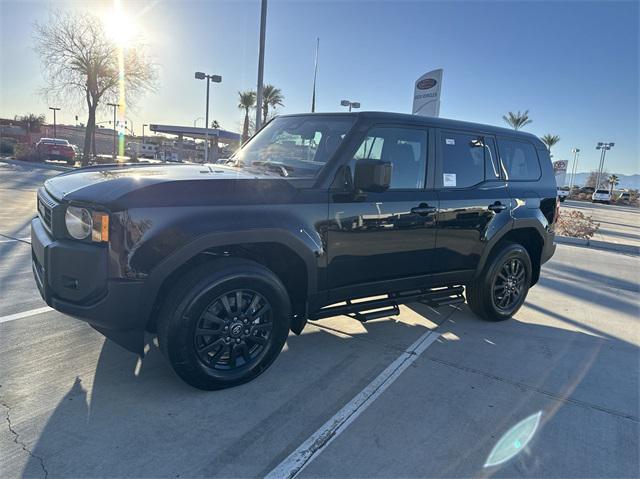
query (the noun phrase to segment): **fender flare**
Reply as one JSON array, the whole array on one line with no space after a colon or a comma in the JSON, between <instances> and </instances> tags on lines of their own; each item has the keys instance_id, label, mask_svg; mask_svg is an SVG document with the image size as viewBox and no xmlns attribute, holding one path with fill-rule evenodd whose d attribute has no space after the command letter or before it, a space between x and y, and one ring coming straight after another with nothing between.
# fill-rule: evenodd
<instances>
[{"instance_id":1,"label":"fender flare","mask_svg":"<svg viewBox=\"0 0 640 479\"><path fill-rule=\"evenodd\" d=\"M141 308L141 314L146 324L155 304L157 296L165 280L180 267L202 252L215 247L238 244L264 243L265 242L278 243L287 247L300 257L306 266L307 274L307 291L309 295L314 294L317 290L318 269L317 256L322 254L322 247L314 242L310 236L304 236L302 231L299 237L287 230L276 228L255 229L228 231L205 234L197 237L172 253L158 264L150 273L144 283Z\"/></svg>"},{"instance_id":2,"label":"fender flare","mask_svg":"<svg viewBox=\"0 0 640 479\"><path fill-rule=\"evenodd\" d=\"M479 277L489 257L494 249L495 245L499 243L506 235L512 231L526 229L533 229L537 232L544 245L545 229L537 218L514 218L510 223L509 228L503 228L493 236L491 237L486 246L479 261L474 275L474 279Z\"/></svg>"}]
</instances>

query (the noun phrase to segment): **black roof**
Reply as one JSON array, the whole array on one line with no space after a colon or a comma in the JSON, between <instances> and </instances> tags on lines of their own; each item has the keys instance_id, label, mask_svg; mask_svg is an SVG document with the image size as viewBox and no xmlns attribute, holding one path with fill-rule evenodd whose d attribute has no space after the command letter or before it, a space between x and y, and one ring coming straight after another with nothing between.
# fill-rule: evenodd
<instances>
[{"instance_id":1,"label":"black roof","mask_svg":"<svg viewBox=\"0 0 640 479\"><path fill-rule=\"evenodd\" d=\"M305 113L286 115L281 115L284 117L310 115L350 116L358 118L380 120L395 122L411 123L442 128L473 130L498 135L512 136L529 139L537 144L543 145L539 138L533 134L517 130L490 125L443 118L429 117L402 113L374 111L364 111L360 112L339 112L317 113Z\"/></svg>"}]
</instances>

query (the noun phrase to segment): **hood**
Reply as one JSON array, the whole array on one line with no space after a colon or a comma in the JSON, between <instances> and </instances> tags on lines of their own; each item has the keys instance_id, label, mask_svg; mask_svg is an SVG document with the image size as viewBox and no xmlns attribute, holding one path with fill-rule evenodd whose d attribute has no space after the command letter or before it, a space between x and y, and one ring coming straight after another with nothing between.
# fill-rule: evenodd
<instances>
[{"instance_id":1,"label":"hood","mask_svg":"<svg viewBox=\"0 0 640 479\"><path fill-rule=\"evenodd\" d=\"M178 164L134 165L103 165L84 168L62 174L46 181L45 188L55 199L107 206L124 202L139 202L143 197L146 204L159 205L169 202L175 204L190 198L197 202L199 198L193 198L196 192L210 196L218 196L222 193L228 194L239 189L245 189L250 185L255 186L263 181L268 183L289 184L286 180L271 175L257 173L217 164ZM237 186L238 182L245 183L242 187Z\"/></svg>"}]
</instances>

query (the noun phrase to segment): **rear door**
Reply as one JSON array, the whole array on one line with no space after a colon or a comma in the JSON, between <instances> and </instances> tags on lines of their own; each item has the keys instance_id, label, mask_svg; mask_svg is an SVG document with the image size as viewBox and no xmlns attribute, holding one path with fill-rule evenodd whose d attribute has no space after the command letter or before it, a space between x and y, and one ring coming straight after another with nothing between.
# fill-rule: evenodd
<instances>
[{"instance_id":1,"label":"rear door","mask_svg":"<svg viewBox=\"0 0 640 479\"><path fill-rule=\"evenodd\" d=\"M511 199L497 159L495 137L480 132L442 129L437 131L437 163L435 185L438 191L440 206L437 216L437 239L434 272L443 272L466 271L470 275L476 268L486 245L493 233L510 221L510 211Z\"/></svg>"}]
</instances>

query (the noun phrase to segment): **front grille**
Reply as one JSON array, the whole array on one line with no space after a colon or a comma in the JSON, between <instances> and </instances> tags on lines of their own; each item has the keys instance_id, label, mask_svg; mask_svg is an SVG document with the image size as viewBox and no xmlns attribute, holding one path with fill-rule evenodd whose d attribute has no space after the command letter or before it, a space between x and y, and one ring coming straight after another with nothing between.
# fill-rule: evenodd
<instances>
[{"instance_id":1,"label":"front grille","mask_svg":"<svg viewBox=\"0 0 640 479\"><path fill-rule=\"evenodd\" d=\"M52 233L53 215L53 210L56 205L56 202L44 192L42 188L38 191L38 195L37 204L38 214L41 220L47 229Z\"/></svg>"}]
</instances>

